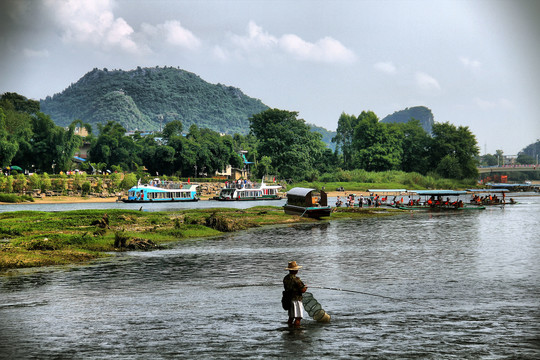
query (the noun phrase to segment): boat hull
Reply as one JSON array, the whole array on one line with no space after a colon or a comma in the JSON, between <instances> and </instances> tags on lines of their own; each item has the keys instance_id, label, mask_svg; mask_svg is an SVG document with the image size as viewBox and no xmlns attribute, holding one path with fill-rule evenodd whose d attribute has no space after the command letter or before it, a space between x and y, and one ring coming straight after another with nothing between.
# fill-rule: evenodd
<instances>
[{"instance_id":1,"label":"boat hull","mask_svg":"<svg viewBox=\"0 0 540 360\"><path fill-rule=\"evenodd\" d=\"M280 200L283 198L279 196L274 196L268 197L264 196L262 197L254 197L234 198L214 197L213 200L222 201L251 201L270 200Z\"/></svg>"},{"instance_id":2,"label":"boat hull","mask_svg":"<svg viewBox=\"0 0 540 360\"><path fill-rule=\"evenodd\" d=\"M302 217L318 218L330 216L332 209L330 206L316 207L304 207L292 205L285 205L284 210L286 214L304 216Z\"/></svg>"},{"instance_id":3,"label":"boat hull","mask_svg":"<svg viewBox=\"0 0 540 360\"><path fill-rule=\"evenodd\" d=\"M444 206L416 206L400 205L402 206L397 206L397 208L403 210L422 211L457 211L478 210L484 210L486 206L466 206L462 207Z\"/></svg>"},{"instance_id":4,"label":"boat hull","mask_svg":"<svg viewBox=\"0 0 540 360\"><path fill-rule=\"evenodd\" d=\"M155 203L176 202L196 202L200 199L197 198L193 198L195 199L157 199L143 200L139 200L121 199L122 202L127 203Z\"/></svg>"}]
</instances>

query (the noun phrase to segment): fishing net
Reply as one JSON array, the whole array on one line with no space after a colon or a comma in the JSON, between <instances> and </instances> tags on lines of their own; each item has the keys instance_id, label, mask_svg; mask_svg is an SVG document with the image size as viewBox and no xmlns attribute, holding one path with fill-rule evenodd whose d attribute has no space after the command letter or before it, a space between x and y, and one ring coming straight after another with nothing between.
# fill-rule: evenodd
<instances>
[{"instance_id":1,"label":"fishing net","mask_svg":"<svg viewBox=\"0 0 540 360\"><path fill-rule=\"evenodd\" d=\"M306 292L303 295L303 304L304 308L308 313L310 317L319 322L330 322L330 317L324 310L319 302L314 298L312 293Z\"/></svg>"}]
</instances>

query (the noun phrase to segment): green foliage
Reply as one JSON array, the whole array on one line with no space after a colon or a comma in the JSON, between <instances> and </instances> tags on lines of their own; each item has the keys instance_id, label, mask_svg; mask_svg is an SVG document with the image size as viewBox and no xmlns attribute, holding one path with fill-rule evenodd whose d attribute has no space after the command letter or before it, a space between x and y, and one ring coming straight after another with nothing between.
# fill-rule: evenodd
<instances>
[{"instance_id":1,"label":"green foliage","mask_svg":"<svg viewBox=\"0 0 540 360\"><path fill-rule=\"evenodd\" d=\"M456 179L465 179L479 176L478 175L476 160L479 151L475 136L470 131L468 127L461 126L457 127L447 122L445 123L435 123L433 127L433 139L429 151L431 164L430 165L440 176Z\"/></svg>"},{"instance_id":2,"label":"green foliage","mask_svg":"<svg viewBox=\"0 0 540 360\"><path fill-rule=\"evenodd\" d=\"M312 132L302 119L297 119L298 112L292 112L276 109L270 109L261 113L253 115L250 119L250 128L252 133L256 136L258 141L257 152L263 156L269 156L272 160L272 165L279 175L283 178L300 180L308 177L312 177L319 164L323 151L326 147L321 140L321 134Z\"/></svg>"},{"instance_id":3,"label":"green foliage","mask_svg":"<svg viewBox=\"0 0 540 360\"><path fill-rule=\"evenodd\" d=\"M402 153L402 135L397 128L388 126L379 122L377 116L372 112L362 112L358 118L358 122L354 129L352 144L357 151L353 156L353 161L356 168L361 168L370 171L380 171L392 169L397 169L400 165Z\"/></svg>"},{"instance_id":4,"label":"green foliage","mask_svg":"<svg viewBox=\"0 0 540 360\"><path fill-rule=\"evenodd\" d=\"M534 164L536 163L536 159L531 156L524 153L520 153L515 161L519 164L527 165Z\"/></svg>"},{"instance_id":5,"label":"green foliage","mask_svg":"<svg viewBox=\"0 0 540 360\"><path fill-rule=\"evenodd\" d=\"M81 184L82 195L86 195L90 194L91 190L92 187L90 182L88 181L86 181Z\"/></svg>"},{"instance_id":6,"label":"green foliage","mask_svg":"<svg viewBox=\"0 0 540 360\"><path fill-rule=\"evenodd\" d=\"M129 189L137 184L137 180L138 182L136 175L133 173L129 173L127 174L126 174L120 184L120 188L125 190Z\"/></svg>"},{"instance_id":7,"label":"green foliage","mask_svg":"<svg viewBox=\"0 0 540 360\"><path fill-rule=\"evenodd\" d=\"M215 85L208 83L193 73L170 67L140 68L130 71L116 70L112 71L95 69L83 76L79 81L60 93L41 101L41 110L52 116L59 125L66 126L76 117L93 126L112 120L119 122L122 127L131 130L159 130L161 125L180 120L187 127L193 124L220 132L232 134L237 133L246 134L248 130L248 118L252 115L268 108L261 101L244 95L239 89L219 84Z\"/></svg>"}]
</instances>

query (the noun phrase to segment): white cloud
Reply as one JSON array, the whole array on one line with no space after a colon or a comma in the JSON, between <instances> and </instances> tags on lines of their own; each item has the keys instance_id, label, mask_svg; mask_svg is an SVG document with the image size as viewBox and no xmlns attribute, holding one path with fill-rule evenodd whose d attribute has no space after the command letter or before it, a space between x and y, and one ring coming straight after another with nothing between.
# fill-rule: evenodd
<instances>
[{"instance_id":1,"label":"white cloud","mask_svg":"<svg viewBox=\"0 0 540 360\"><path fill-rule=\"evenodd\" d=\"M277 45L279 39L263 31L262 27L259 26L252 21L249 21L248 27L247 36L233 35L231 37L233 43L244 50L248 51L255 48L272 48Z\"/></svg>"},{"instance_id":2,"label":"white cloud","mask_svg":"<svg viewBox=\"0 0 540 360\"><path fill-rule=\"evenodd\" d=\"M417 72L415 76L416 83L419 88L426 91L440 90L441 88L437 80L431 76L425 73L421 72Z\"/></svg>"},{"instance_id":3,"label":"white cloud","mask_svg":"<svg viewBox=\"0 0 540 360\"><path fill-rule=\"evenodd\" d=\"M25 48L23 51L24 56L28 58L48 58L50 55L49 51L45 49L43 50L36 50Z\"/></svg>"},{"instance_id":4,"label":"white cloud","mask_svg":"<svg viewBox=\"0 0 540 360\"><path fill-rule=\"evenodd\" d=\"M56 20L62 31L63 40L70 43L89 43L106 48L119 48L130 52L134 52L138 50L138 46L131 37L134 31L132 27L122 18L115 18L113 11L113 2L110 0L94 0L90 1L78 0L45 0L45 4L53 11Z\"/></svg>"},{"instance_id":5,"label":"white cloud","mask_svg":"<svg viewBox=\"0 0 540 360\"><path fill-rule=\"evenodd\" d=\"M309 42L294 34L286 34L280 37L272 35L265 31L253 21L249 21L248 27L246 35L231 35L231 43L239 50L244 51L246 56L253 56L260 55L256 52L266 51L281 52L292 56L297 59L304 61L336 63L343 62L353 62L356 58L353 52L338 41L330 37L325 37L314 43Z\"/></svg>"},{"instance_id":6,"label":"white cloud","mask_svg":"<svg viewBox=\"0 0 540 360\"><path fill-rule=\"evenodd\" d=\"M481 63L481 62L477 60L473 60L466 57L460 57L459 60L464 67L468 69L474 70L480 68L482 64Z\"/></svg>"},{"instance_id":7,"label":"white cloud","mask_svg":"<svg viewBox=\"0 0 540 360\"><path fill-rule=\"evenodd\" d=\"M384 73L392 75L397 73L397 69L395 65L391 62L379 62L373 65L375 69Z\"/></svg>"},{"instance_id":8,"label":"white cloud","mask_svg":"<svg viewBox=\"0 0 540 360\"><path fill-rule=\"evenodd\" d=\"M514 104L509 100L505 98L501 98L496 100L488 100L480 98L476 97L478 98L473 99L473 101L476 105L478 107L481 109L485 110L498 109L510 109L514 107Z\"/></svg>"},{"instance_id":9,"label":"white cloud","mask_svg":"<svg viewBox=\"0 0 540 360\"><path fill-rule=\"evenodd\" d=\"M201 41L189 30L183 27L180 22L176 20L172 20L158 25L142 24L141 28L144 33L152 38L151 43L155 43L159 39L164 39L168 44L189 49L196 49L201 45Z\"/></svg>"}]
</instances>

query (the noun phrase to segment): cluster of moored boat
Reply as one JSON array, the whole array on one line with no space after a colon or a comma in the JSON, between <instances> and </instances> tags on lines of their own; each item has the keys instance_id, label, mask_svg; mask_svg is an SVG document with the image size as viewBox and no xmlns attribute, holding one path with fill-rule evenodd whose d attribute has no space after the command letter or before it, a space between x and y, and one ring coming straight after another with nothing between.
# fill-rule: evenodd
<instances>
[{"instance_id":1,"label":"cluster of moored boat","mask_svg":"<svg viewBox=\"0 0 540 360\"><path fill-rule=\"evenodd\" d=\"M431 211L454 210L481 210L491 205L515 204L514 199L506 200L507 189L470 189L466 191L444 190L371 189L370 189L371 197L357 197L353 194L348 195L346 206L355 207L355 197L359 206L363 206L366 201L371 206L388 206L404 210L427 210ZM127 203L168 202L180 202L199 201L196 184L181 184L154 179L151 183L143 185L139 184L128 191L128 197L120 200ZM328 205L327 193L309 188L297 187L287 191L287 201L283 208L286 213L315 218L329 216L333 208ZM266 185L263 180L260 184L234 182L228 183L220 190L219 194L209 200L227 201L279 200L283 198L279 192L281 185ZM459 197L468 194L472 195L470 201L465 202ZM342 200L338 197L336 208L344 205ZM408 199L404 200L405 195Z\"/></svg>"},{"instance_id":2,"label":"cluster of moored boat","mask_svg":"<svg viewBox=\"0 0 540 360\"><path fill-rule=\"evenodd\" d=\"M162 181L155 179L148 184L143 185L139 184L129 189L127 198L121 199L121 201L129 203L168 202L180 202L199 201L200 199L197 193L197 187L200 185L190 184L181 184L173 182ZM219 195L212 198L210 200L225 201L269 200L278 200L283 198L279 193L280 185L266 185L263 181L259 184L243 183L238 183L232 182L221 189Z\"/></svg>"},{"instance_id":3,"label":"cluster of moored boat","mask_svg":"<svg viewBox=\"0 0 540 360\"><path fill-rule=\"evenodd\" d=\"M395 189L370 189L371 196L365 198L361 197L356 199L358 202L358 206L362 206L366 201L373 206L388 206L404 210L429 210L433 211L444 210L484 210L486 206L497 205L515 204L516 203L512 198L507 201L506 198L507 189L469 189L465 191L447 190L417 190ZM346 206L354 206L356 195L352 194L346 200ZM467 194L471 195L470 201L464 201L459 197ZM336 205L341 206L344 202L339 198Z\"/></svg>"}]
</instances>

